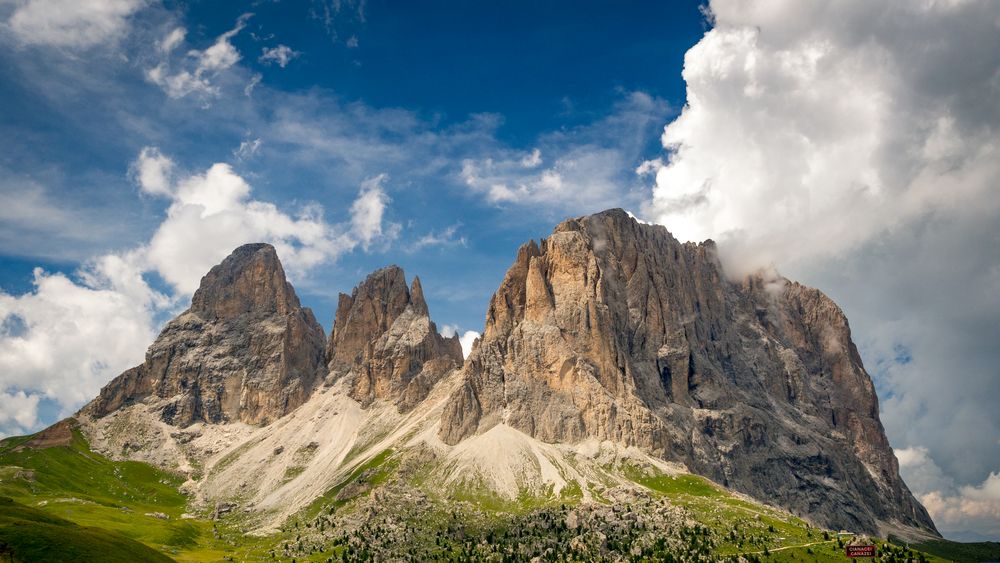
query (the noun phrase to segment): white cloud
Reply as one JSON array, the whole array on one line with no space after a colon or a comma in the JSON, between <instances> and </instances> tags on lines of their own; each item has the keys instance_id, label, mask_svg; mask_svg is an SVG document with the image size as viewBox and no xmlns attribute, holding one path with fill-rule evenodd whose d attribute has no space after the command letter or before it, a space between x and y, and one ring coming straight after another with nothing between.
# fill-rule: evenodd
<instances>
[{"instance_id":1,"label":"white cloud","mask_svg":"<svg viewBox=\"0 0 1000 563\"><path fill-rule=\"evenodd\" d=\"M37 410L40 397L36 395L29 395L22 391L10 392L0 391L0 436L26 432L35 426L37 421Z\"/></svg>"},{"instance_id":2,"label":"white cloud","mask_svg":"<svg viewBox=\"0 0 1000 563\"><path fill-rule=\"evenodd\" d=\"M281 68L285 68L290 61L301 55L301 52L296 51L285 45L281 44L273 48L262 48L262 54L258 60L265 64L277 63Z\"/></svg>"},{"instance_id":3,"label":"white cloud","mask_svg":"<svg viewBox=\"0 0 1000 563\"><path fill-rule=\"evenodd\" d=\"M128 26L128 18L147 3L143 0L21 0L14 3L18 6L2 27L9 32L23 45L45 45L68 48L86 48L117 39L124 34Z\"/></svg>"},{"instance_id":4,"label":"white cloud","mask_svg":"<svg viewBox=\"0 0 1000 563\"><path fill-rule=\"evenodd\" d=\"M255 87L259 84L263 77L263 75L259 73L254 73L251 77L249 81L244 88L244 95L250 98Z\"/></svg>"},{"instance_id":5,"label":"white cloud","mask_svg":"<svg viewBox=\"0 0 1000 563\"><path fill-rule=\"evenodd\" d=\"M204 50L189 50L184 58L179 62L181 70L171 71L169 55L183 40L183 30L173 29L160 43L160 51L167 56L165 60L146 71L146 78L151 82L161 87L170 98L181 98L193 94L205 99L218 96L220 92L218 87L213 83L213 79L241 60L241 55L230 40L243 29L252 14L242 14L233 28L217 37L214 43Z\"/></svg>"},{"instance_id":6,"label":"white cloud","mask_svg":"<svg viewBox=\"0 0 1000 563\"><path fill-rule=\"evenodd\" d=\"M315 205L303 207L295 216L284 213L273 204L250 199L250 185L227 164L217 163L201 174L195 174L181 179L167 191L172 202L167 211L167 217L154 234L147 247L145 257L150 267L154 269L182 295L192 294L205 272L241 244L260 241L272 242L278 250L284 265L291 275L301 274L318 264L336 257L360 244L366 248L375 240L384 240L382 219L388 199L380 186L385 177L379 176L364 184L351 208L351 228L330 225L325 222L322 209Z\"/></svg>"},{"instance_id":7,"label":"white cloud","mask_svg":"<svg viewBox=\"0 0 1000 563\"><path fill-rule=\"evenodd\" d=\"M1000 472L991 472L982 483L975 485L956 486L954 480L944 474L931 457L927 448L918 447L895 450L900 466L900 471L915 494L925 506L939 528L947 538L950 534L973 532L978 535L995 539L1000 537Z\"/></svg>"},{"instance_id":8,"label":"white cloud","mask_svg":"<svg viewBox=\"0 0 1000 563\"><path fill-rule=\"evenodd\" d=\"M171 200L164 219L148 242L127 252L101 255L70 276L35 269L33 290L19 296L0 292L0 407L0 433L34 431L40 398L53 399L67 415L93 397L106 381L141 361L145 349L154 338L161 315L174 313L196 289L202 276L236 247L249 242L273 243L290 277L304 276L314 266L333 260L360 245L386 240L386 232L396 233L397 227L383 228L381 223L388 200L380 186L385 177L377 177L362 187L351 210L352 220L344 224L328 224L319 205L306 205L293 216L278 209L274 204L252 199L250 185L227 164L217 162L202 173L183 175L173 173L175 162L150 146L141 151L131 170L142 191ZM153 290L142 276L155 271L174 290L168 295Z\"/></svg>"},{"instance_id":9,"label":"white cloud","mask_svg":"<svg viewBox=\"0 0 1000 563\"><path fill-rule=\"evenodd\" d=\"M983 15L997 10L994 2L938 3L890 2L892 16L886 15L887 5L860 1L743 3L724 0L710 3L716 26L684 57L688 104L680 117L666 127L661 141L671 151L667 163L658 168L652 203L646 211L683 240L700 240L711 237L725 240L732 251L759 264L845 250L934 208L946 213L962 208L990 192L1000 167L1000 149L995 134L1000 112L992 101L1000 88L995 69L1000 62L1000 39L992 19L984 21ZM956 67L993 69L983 73L955 71Z\"/></svg>"},{"instance_id":10,"label":"white cloud","mask_svg":"<svg viewBox=\"0 0 1000 563\"><path fill-rule=\"evenodd\" d=\"M467 239L463 236L458 236L457 233L460 226L459 223L448 227L439 232L430 232L420 237L409 246L409 250L414 251L433 246L467 246Z\"/></svg>"},{"instance_id":11,"label":"white cloud","mask_svg":"<svg viewBox=\"0 0 1000 563\"><path fill-rule=\"evenodd\" d=\"M170 53L183 42L186 36L186 30L182 27L178 27L173 30L157 44L158 50L162 53Z\"/></svg>"},{"instance_id":12,"label":"white cloud","mask_svg":"<svg viewBox=\"0 0 1000 563\"><path fill-rule=\"evenodd\" d=\"M523 157L520 162L522 167L527 168L533 168L541 165L543 161L541 157L541 153L540 149L536 148L531 151L531 153Z\"/></svg>"},{"instance_id":13,"label":"white cloud","mask_svg":"<svg viewBox=\"0 0 1000 563\"><path fill-rule=\"evenodd\" d=\"M172 191L171 187L174 164L170 159L161 154L159 150L153 147L146 147L141 150L140 154L133 167L137 182L143 192L154 195L171 195Z\"/></svg>"},{"instance_id":14,"label":"white cloud","mask_svg":"<svg viewBox=\"0 0 1000 563\"><path fill-rule=\"evenodd\" d=\"M479 332L469 330L471 331L465 331L460 337L460 341L463 352L463 357L467 358L471 352L476 339L478 339L481 335Z\"/></svg>"},{"instance_id":15,"label":"white cloud","mask_svg":"<svg viewBox=\"0 0 1000 563\"><path fill-rule=\"evenodd\" d=\"M391 240L395 238L399 230L399 226L391 223L384 233L383 230L383 214L390 200L383 188L383 183L388 180L388 175L383 173L364 181L358 197L351 206L351 217L352 229L362 246L367 250L374 241L387 239Z\"/></svg>"},{"instance_id":16,"label":"white cloud","mask_svg":"<svg viewBox=\"0 0 1000 563\"><path fill-rule=\"evenodd\" d=\"M6 390L2 401L17 407L17 428L0 419L0 432L33 430L39 398L45 397L55 400L63 407L63 415L93 397L103 384L125 369L141 361L144 350L154 336L152 308L167 304L164 297L149 289L134 266L130 256L107 255L83 267L73 279L63 274L34 270L34 290L16 297L0 291L0 319L19 318L24 330L0 336L0 390Z\"/></svg>"},{"instance_id":17,"label":"white cloud","mask_svg":"<svg viewBox=\"0 0 1000 563\"><path fill-rule=\"evenodd\" d=\"M528 151L498 149L488 158L463 158L459 179L473 194L481 195L492 204L540 205L570 213L593 212L607 207L640 203L636 194L629 194L629 183L635 180L623 174L637 165L649 132L667 115L668 108L666 104L641 92L633 92L617 103L609 117L587 125L547 135L540 139L540 146ZM543 166L542 153L547 154L547 166Z\"/></svg>"},{"instance_id":18,"label":"white cloud","mask_svg":"<svg viewBox=\"0 0 1000 563\"><path fill-rule=\"evenodd\" d=\"M259 138L251 140L246 140L241 142L239 147L233 152L234 156L241 160L245 160L257 154L257 153L262 145L262 140Z\"/></svg>"},{"instance_id":19,"label":"white cloud","mask_svg":"<svg viewBox=\"0 0 1000 563\"><path fill-rule=\"evenodd\" d=\"M662 133L666 157L637 167L638 174L656 173L653 196L643 213L684 240L717 239L727 268L733 275L774 263L784 273L825 290L844 307L881 398L882 416L891 442L898 447L924 447L956 489L985 487L1000 469L1000 409L996 409L1000 295L996 264L1000 263L995 226L1000 223L1000 200L995 193L1000 174L1000 34L997 29L1000 6L987 0L956 2L867 2L863 0L743 2L720 0L710 3L715 25L685 56L686 108Z\"/></svg>"}]
</instances>

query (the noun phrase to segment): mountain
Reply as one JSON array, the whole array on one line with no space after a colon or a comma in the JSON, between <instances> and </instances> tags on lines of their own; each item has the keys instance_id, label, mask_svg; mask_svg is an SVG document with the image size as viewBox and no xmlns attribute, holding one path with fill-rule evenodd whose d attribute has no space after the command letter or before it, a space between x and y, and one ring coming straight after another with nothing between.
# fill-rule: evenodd
<instances>
[{"instance_id":1,"label":"mountain","mask_svg":"<svg viewBox=\"0 0 1000 563\"><path fill-rule=\"evenodd\" d=\"M98 397L83 409L83 414L101 417L134 403L143 402L158 413L163 421L181 427L200 421L215 423L237 421L252 424L268 424L287 414L307 400L316 384L324 377L324 334L309 308L302 308L294 290L287 280L274 248L267 244L249 244L240 247L207 274L193 296L191 307L166 325L147 353L144 363L123 373L103 388Z\"/></svg>"},{"instance_id":2,"label":"mountain","mask_svg":"<svg viewBox=\"0 0 1000 563\"><path fill-rule=\"evenodd\" d=\"M932 520L902 482L896 461L878 417L878 402L841 310L821 292L783 279L755 275L735 283L727 279L712 242L681 244L661 226L641 224L619 209L561 222L549 238L523 245L489 306L484 335L467 362L462 386L449 398L439 436L451 445L501 422L548 443L577 442L591 437L637 446L739 491L777 503L828 527L875 532L915 527L936 533Z\"/></svg>"},{"instance_id":3,"label":"mountain","mask_svg":"<svg viewBox=\"0 0 1000 563\"><path fill-rule=\"evenodd\" d=\"M117 532L170 534L171 553L190 559L212 556L307 558L317 553L351 559L572 556L578 559L641 557L754 557L776 548L788 554L836 556L842 539L813 527L916 540L940 537L927 513L903 484L878 416L878 401L840 309L820 292L765 272L732 281L720 265L713 242L681 244L662 227L638 222L620 209L563 221L548 238L523 245L489 304L482 336L464 360L458 339L441 337L430 315L421 283L393 265L374 272L339 300L329 339L295 294L272 247L262 244L241 246L204 277L189 309L165 326L141 364L113 380L73 418L35 436L0 442L0 492L25 503L45 491L44 502L66 503L68 498L115 499L109 506L93 510ZM120 465L152 466L142 482L168 484L185 499L138 509L182 520L139 519L136 529L108 511L133 505ZM62 473L85 462L97 478L88 485Z\"/></svg>"},{"instance_id":4,"label":"mountain","mask_svg":"<svg viewBox=\"0 0 1000 563\"><path fill-rule=\"evenodd\" d=\"M327 348L327 359L331 378L347 377L350 381L350 395L366 407L377 399L395 402L401 410L410 410L426 397L432 387L447 373L463 363L461 346L457 336L443 338L430 318L419 278L414 276L411 289L407 289L403 270L395 265L374 272L349 295L340 294L336 315Z\"/></svg>"}]
</instances>

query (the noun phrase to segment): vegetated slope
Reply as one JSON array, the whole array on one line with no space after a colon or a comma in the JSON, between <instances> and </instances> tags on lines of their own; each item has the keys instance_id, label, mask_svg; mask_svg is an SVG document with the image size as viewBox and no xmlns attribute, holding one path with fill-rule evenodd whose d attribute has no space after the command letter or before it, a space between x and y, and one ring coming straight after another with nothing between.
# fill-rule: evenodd
<instances>
[{"instance_id":1,"label":"vegetated slope","mask_svg":"<svg viewBox=\"0 0 1000 563\"><path fill-rule=\"evenodd\" d=\"M172 559L150 547L116 533L96 527L83 527L43 511L20 504L7 497L0 497L0 560L7 561L9 556L13 561L33 562L102 561L112 563L168 562Z\"/></svg>"},{"instance_id":2,"label":"vegetated slope","mask_svg":"<svg viewBox=\"0 0 1000 563\"><path fill-rule=\"evenodd\" d=\"M439 468L448 463L424 448L385 450L355 467L351 473L282 526L282 533L294 534L294 540L279 543L275 556L310 561L338 560L499 561L709 561L767 560L842 561L845 542L875 543L884 552L919 560L940 561L932 556L887 545L883 540L839 535L832 531L816 528L789 513L730 492L699 476L673 473L623 450L593 452L595 464L580 460L549 458L555 464L568 463L605 482L592 482L587 489L568 485L558 492L522 490L514 499L470 483L451 487L435 477ZM523 445L545 447L532 438L510 431ZM225 518L239 520L244 516L234 513Z\"/></svg>"},{"instance_id":3,"label":"vegetated slope","mask_svg":"<svg viewBox=\"0 0 1000 563\"><path fill-rule=\"evenodd\" d=\"M990 561L1000 561L1000 542L958 542L943 539L922 542L913 545L913 547L927 553L958 563L976 563Z\"/></svg>"},{"instance_id":4,"label":"vegetated slope","mask_svg":"<svg viewBox=\"0 0 1000 563\"><path fill-rule=\"evenodd\" d=\"M254 516L240 511L223 512L214 520L203 512L197 518L181 519L185 498L174 489L179 479L140 462L113 462L90 450L77 431L72 444L41 447L37 435L0 442L0 495L15 495L34 512L50 517L54 514L81 524L117 530L105 533L127 542L125 534L182 561L213 561L228 557L244 561L281 560L313 561L340 560L523 560L564 556L576 561L653 560L733 560L737 558L783 560L841 561L843 549L831 531L821 530L786 512L731 493L705 479L645 460L638 451L612 448L560 452L514 430L505 430L505 438L485 442L494 446L503 441L508 452L541 448L540 455L556 464L573 467L592 478L585 490L570 483L560 489L521 490L512 498L470 481L447 484L437 477L451 462L420 446L382 450L370 457L359 454L344 477L272 533L262 537L243 534L253 527ZM22 525L17 537L30 538L37 549L47 549L58 541L42 527Z\"/></svg>"},{"instance_id":5,"label":"vegetated slope","mask_svg":"<svg viewBox=\"0 0 1000 563\"><path fill-rule=\"evenodd\" d=\"M151 547L172 557L184 550L203 549L206 556L223 554L225 544L214 541L212 524L204 520L182 518L188 498L177 490L184 479L178 475L136 461L114 461L92 451L71 418L33 436L10 438L0 442L0 495L49 515L71 521L81 526L102 528ZM89 560L69 558L64 560Z\"/></svg>"}]
</instances>

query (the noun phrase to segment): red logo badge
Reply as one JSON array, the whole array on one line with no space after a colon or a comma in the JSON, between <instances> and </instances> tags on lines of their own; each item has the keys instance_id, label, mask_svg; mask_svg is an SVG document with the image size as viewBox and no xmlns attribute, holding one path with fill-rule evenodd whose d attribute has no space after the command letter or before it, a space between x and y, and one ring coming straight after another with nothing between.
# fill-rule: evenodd
<instances>
[{"instance_id":1,"label":"red logo badge","mask_svg":"<svg viewBox=\"0 0 1000 563\"><path fill-rule=\"evenodd\" d=\"M869 557L876 557L876 547L873 545L848 545L846 548L846 555L848 558Z\"/></svg>"}]
</instances>

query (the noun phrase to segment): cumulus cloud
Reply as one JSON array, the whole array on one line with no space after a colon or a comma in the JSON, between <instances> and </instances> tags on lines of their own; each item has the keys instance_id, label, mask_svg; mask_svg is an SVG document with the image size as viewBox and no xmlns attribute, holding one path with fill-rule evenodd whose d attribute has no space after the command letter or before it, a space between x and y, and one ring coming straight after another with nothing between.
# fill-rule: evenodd
<instances>
[{"instance_id":1,"label":"cumulus cloud","mask_svg":"<svg viewBox=\"0 0 1000 563\"><path fill-rule=\"evenodd\" d=\"M901 474L928 511L944 535L960 535L964 532L973 531L976 535L991 538L1000 538L1000 472L991 472L981 484L957 486L952 478L946 475L931 457L927 447L898 448L895 452L899 461Z\"/></svg>"},{"instance_id":2,"label":"cumulus cloud","mask_svg":"<svg viewBox=\"0 0 1000 563\"><path fill-rule=\"evenodd\" d=\"M716 26L686 55L683 75L687 85L687 104L680 117L666 127L661 140L670 153L666 163L658 166L650 213L682 239L722 238L738 253L758 262L842 251L935 208L943 212L959 211L991 192L1000 166L996 133L1000 110L993 101L999 88L996 71L1000 58L1000 36L996 32L996 4L989 2L800 2L746 3L723 0L710 3Z\"/></svg>"},{"instance_id":3,"label":"cumulus cloud","mask_svg":"<svg viewBox=\"0 0 1000 563\"><path fill-rule=\"evenodd\" d=\"M478 332L469 330L464 332L460 337L460 341L463 352L463 357L468 357L471 352L475 341L482 335Z\"/></svg>"},{"instance_id":4,"label":"cumulus cloud","mask_svg":"<svg viewBox=\"0 0 1000 563\"><path fill-rule=\"evenodd\" d=\"M1000 224L1000 199L995 196L1000 173L1000 41L998 4L987 0L959 2L778 1L763 3L720 0L709 3L713 27L685 56L687 103L680 116L666 126L661 139L667 154L637 167L636 173L655 176L652 198L643 209L644 217L663 224L682 240L717 239L727 269L735 276L774 263L782 272L825 290L844 307L882 400L882 416L891 442L900 449L923 447L954 488L947 498L988 486L1000 467L1000 412L993 403L1000 392L996 371L1000 356L995 343L1000 336L1000 292L995 224Z\"/></svg>"},{"instance_id":5,"label":"cumulus cloud","mask_svg":"<svg viewBox=\"0 0 1000 563\"><path fill-rule=\"evenodd\" d=\"M184 40L184 29L174 29L159 42L159 49L165 56L164 60L146 71L146 78L161 88L171 98L182 98L192 94L205 99L219 96L220 91L213 81L218 75L232 67L241 60L241 55L230 40L245 28L247 20L253 15L248 13L240 16L233 28L217 37L214 43L204 50L189 50L186 55L173 65L181 67L176 71L171 68L170 53Z\"/></svg>"},{"instance_id":6,"label":"cumulus cloud","mask_svg":"<svg viewBox=\"0 0 1000 563\"><path fill-rule=\"evenodd\" d=\"M16 297L0 291L0 320L18 319L21 330L0 334L0 400L9 416L0 416L0 433L22 432L34 429L39 401L43 397L55 400L63 407L63 416L92 397L108 379L142 360L144 349L154 336L152 309L166 304L166 298L148 287L135 267L131 256L107 255L83 267L73 277L35 269L32 291Z\"/></svg>"},{"instance_id":7,"label":"cumulus cloud","mask_svg":"<svg viewBox=\"0 0 1000 563\"><path fill-rule=\"evenodd\" d=\"M319 205L306 205L291 215L271 203L253 199L251 186L226 163L216 163L202 173L180 174L174 162L154 147L142 149L131 171L142 192L170 200L164 219L147 243L125 252L100 255L71 275L34 270L34 289L20 296L0 292L0 407L0 434L34 430L40 399L55 400L65 416L94 396L101 386L123 370L139 363L163 316L176 312L196 289L202 276L240 244L260 241L273 243L290 277L303 276L314 266L333 260L352 249L384 239L386 230L382 225L388 198L382 189L382 177L363 186L352 208L352 220L341 224L328 224ZM168 294L154 290L144 277L154 272L170 285Z\"/></svg>"},{"instance_id":8,"label":"cumulus cloud","mask_svg":"<svg viewBox=\"0 0 1000 563\"><path fill-rule=\"evenodd\" d=\"M36 395L28 395L22 390L13 392L0 391L0 434L10 434L16 432L25 432L36 425L38 404L40 397Z\"/></svg>"},{"instance_id":9,"label":"cumulus cloud","mask_svg":"<svg viewBox=\"0 0 1000 563\"><path fill-rule=\"evenodd\" d=\"M174 164L172 160L162 155L156 147L146 147L141 150L139 157L132 166L138 184L143 192L153 195L171 195L172 176Z\"/></svg>"},{"instance_id":10,"label":"cumulus cloud","mask_svg":"<svg viewBox=\"0 0 1000 563\"><path fill-rule=\"evenodd\" d=\"M147 3L143 0L15 0L16 8L2 27L23 45L44 45L65 48L87 48L117 39L124 34L128 26L128 18Z\"/></svg>"},{"instance_id":11,"label":"cumulus cloud","mask_svg":"<svg viewBox=\"0 0 1000 563\"><path fill-rule=\"evenodd\" d=\"M163 191L157 175L151 175L154 184L148 185L139 176L141 188L151 194L154 189L171 200L167 215L145 248L145 261L182 295L192 294L204 273L236 247L249 242L266 241L275 245L290 275L300 274L359 245L367 248L372 242L383 238L383 217L388 198L381 186L385 176L379 176L363 185L351 208L351 225L347 228L328 224L323 217L323 210L317 205L304 206L294 216L283 212L273 204L251 199L251 186L226 163L216 163L203 173L190 175L179 180ZM134 167L140 170L174 165L154 149L146 148L141 153Z\"/></svg>"},{"instance_id":12,"label":"cumulus cloud","mask_svg":"<svg viewBox=\"0 0 1000 563\"><path fill-rule=\"evenodd\" d=\"M270 48L263 48L262 53L258 60L262 63L267 64L278 64L280 68L285 68L290 61L301 55L301 52L296 51L285 45L281 44L276 47Z\"/></svg>"}]
</instances>

